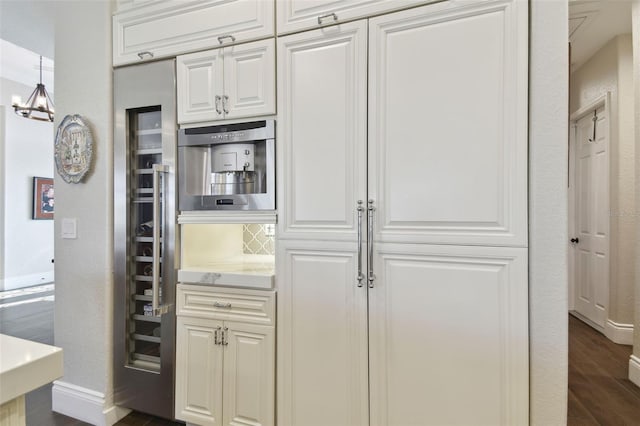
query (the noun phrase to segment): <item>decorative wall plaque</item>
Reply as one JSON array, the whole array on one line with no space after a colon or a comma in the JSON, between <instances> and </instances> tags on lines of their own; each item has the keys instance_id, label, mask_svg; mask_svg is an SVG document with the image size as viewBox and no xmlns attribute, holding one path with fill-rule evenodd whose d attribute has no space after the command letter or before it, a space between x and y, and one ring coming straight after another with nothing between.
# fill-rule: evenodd
<instances>
[{"instance_id":1,"label":"decorative wall plaque","mask_svg":"<svg viewBox=\"0 0 640 426\"><path fill-rule=\"evenodd\" d=\"M79 183L90 169L93 153L93 139L91 131L84 119L79 115L67 115L63 119L56 132L54 152L57 170L60 176L68 183Z\"/></svg>"}]
</instances>

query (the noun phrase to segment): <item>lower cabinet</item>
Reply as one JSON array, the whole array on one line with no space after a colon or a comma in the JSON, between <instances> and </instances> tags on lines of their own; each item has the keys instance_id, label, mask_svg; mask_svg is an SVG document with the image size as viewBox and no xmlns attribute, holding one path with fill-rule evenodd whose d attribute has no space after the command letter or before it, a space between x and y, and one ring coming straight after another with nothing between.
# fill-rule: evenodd
<instances>
[{"instance_id":1,"label":"lower cabinet","mask_svg":"<svg viewBox=\"0 0 640 426\"><path fill-rule=\"evenodd\" d=\"M243 320L242 314L233 313L234 321L227 320L230 316L222 310L227 306L230 312L235 309L226 297L223 302L211 298L204 298L200 308L204 311L202 316L181 314L180 301L178 305L176 348L176 400L175 415L177 419L198 425L274 425L275 371L275 327L271 325L254 324L251 316ZM251 297L251 292L245 290L243 295L229 293L229 297L239 300L244 296ZM178 300L190 300L184 296L185 290L178 285ZM206 311L207 302L211 303L211 312ZM215 288L215 294L221 294L220 288ZM264 291L254 291L258 295L263 295ZM273 292L265 292L274 297ZM207 292L200 290L200 295Z\"/></svg>"}]
</instances>

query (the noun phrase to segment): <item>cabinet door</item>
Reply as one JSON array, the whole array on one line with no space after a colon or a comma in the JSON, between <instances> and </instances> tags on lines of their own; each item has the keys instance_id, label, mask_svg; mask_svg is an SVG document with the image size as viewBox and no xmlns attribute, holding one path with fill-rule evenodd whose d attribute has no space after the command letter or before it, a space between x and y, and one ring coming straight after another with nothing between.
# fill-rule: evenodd
<instances>
[{"instance_id":1,"label":"cabinet door","mask_svg":"<svg viewBox=\"0 0 640 426\"><path fill-rule=\"evenodd\" d=\"M177 81L178 123L186 123L202 121L209 121L223 118L222 102L223 86L223 63L222 49L214 49L208 51L179 56L176 63L177 71Z\"/></svg>"},{"instance_id":2,"label":"cabinet door","mask_svg":"<svg viewBox=\"0 0 640 426\"><path fill-rule=\"evenodd\" d=\"M229 119L262 115L275 114L275 39L261 41L242 45L232 46L224 49L224 96L225 118Z\"/></svg>"},{"instance_id":3,"label":"cabinet door","mask_svg":"<svg viewBox=\"0 0 640 426\"><path fill-rule=\"evenodd\" d=\"M278 0L277 7L277 30L278 34L288 33L354 19L387 12L398 9L410 7L423 3L428 3L434 0L306 0Z\"/></svg>"},{"instance_id":4,"label":"cabinet door","mask_svg":"<svg viewBox=\"0 0 640 426\"><path fill-rule=\"evenodd\" d=\"M204 426L213 425L220 425L222 420L222 374L223 358L222 345L216 343L216 330L222 330L223 323L219 321L186 317L177 317L176 354L176 400L175 415L177 419Z\"/></svg>"},{"instance_id":5,"label":"cabinet door","mask_svg":"<svg viewBox=\"0 0 640 426\"><path fill-rule=\"evenodd\" d=\"M224 374L223 386L224 390L223 407L224 425L238 425L271 426L275 423L275 327L232 322L225 322L225 339Z\"/></svg>"},{"instance_id":6,"label":"cabinet door","mask_svg":"<svg viewBox=\"0 0 640 426\"><path fill-rule=\"evenodd\" d=\"M527 2L509 0L494 2L445 2L370 19L369 33L369 192L376 205L375 240L397 242L527 246Z\"/></svg>"},{"instance_id":7,"label":"cabinet door","mask_svg":"<svg viewBox=\"0 0 640 426\"><path fill-rule=\"evenodd\" d=\"M274 36L274 0L163 0L150 2L139 1L140 7L133 6L113 16L113 65L120 65L182 54L215 47L221 42L233 40L237 42Z\"/></svg>"},{"instance_id":8,"label":"cabinet door","mask_svg":"<svg viewBox=\"0 0 640 426\"><path fill-rule=\"evenodd\" d=\"M376 279L374 287L369 289L371 425L528 425L528 355L527 250L522 248L500 248L424 245L378 244L375 251Z\"/></svg>"},{"instance_id":9,"label":"cabinet door","mask_svg":"<svg viewBox=\"0 0 640 426\"><path fill-rule=\"evenodd\" d=\"M354 243L333 243L322 241L281 241L278 253L278 355L277 364L278 424L282 426L322 426L333 425L364 426L368 424L367 337L367 286L357 287L357 251Z\"/></svg>"},{"instance_id":10,"label":"cabinet door","mask_svg":"<svg viewBox=\"0 0 640 426\"><path fill-rule=\"evenodd\" d=\"M279 235L282 239L305 238L355 241L357 233L356 207L358 199L366 202L366 27L366 22L355 22L314 31L278 38L278 159L279 168L278 185Z\"/></svg>"}]
</instances>

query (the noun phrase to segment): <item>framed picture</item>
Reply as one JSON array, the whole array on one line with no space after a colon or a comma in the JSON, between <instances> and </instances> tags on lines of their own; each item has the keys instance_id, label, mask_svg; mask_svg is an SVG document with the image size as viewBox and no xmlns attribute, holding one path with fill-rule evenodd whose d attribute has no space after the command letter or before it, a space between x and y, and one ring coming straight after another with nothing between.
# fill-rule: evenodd
<instances>
[{"instance_id":1,"label":"framed picture","mask_svg":"<svg viewBox=\"0 0 640 426\"><path fill-rule=\"evenodd\" d=\"M53 178L37 177L33 177L33 214L32 219L37 220L51 220L54 216L54 185Z\"/></svg>"}]
</instances>

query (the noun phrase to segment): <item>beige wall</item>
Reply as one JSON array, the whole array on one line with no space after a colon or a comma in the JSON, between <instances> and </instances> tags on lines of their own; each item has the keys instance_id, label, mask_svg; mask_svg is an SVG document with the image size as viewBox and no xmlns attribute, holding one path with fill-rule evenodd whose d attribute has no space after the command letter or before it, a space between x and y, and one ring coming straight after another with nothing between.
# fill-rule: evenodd
<instances>
[{"instance_id":1,"label":"beige wall","mask_svg":"<svg viewBox=\"0 0 640 426\"><path fill-rule=\"evenodd\" d=\"M635 134L636 144L640 144L640 31L634 31L633 36L633 50L635 59L633 70L635 118ZM630 378L640 387L640 296L635 299L635 320L634 335L633 356L630 362ZM640 29L640 0L634 0L633 4L632 21L632 28ZM640 256L637 256L635 260L636 281L635 288L636 294L640 295ZM640 147L636 152L636 182L639 183L636 189L640 189ZM636 250L640 251L640 220L638 220L636 228ZM636 192L636 215L640 215L640 195Z\"/></svg>"},{"instance_id":2,"label":"beige wall","mask_svg":"<svg viewBox=\"0 0 640 426\"><path fill-rule=\"evenodd\" d=\"M570 96L570 109L572 113L584 108L609 92L611 93L610 142L610 282L608 319L618 324L632 325L634 316L634 280L635 240L634 236L635 224L635 179L633 121L632 51L631 34L626 34L612 39L589 60L571 75Z\"/></svg>"}]
</instances>

